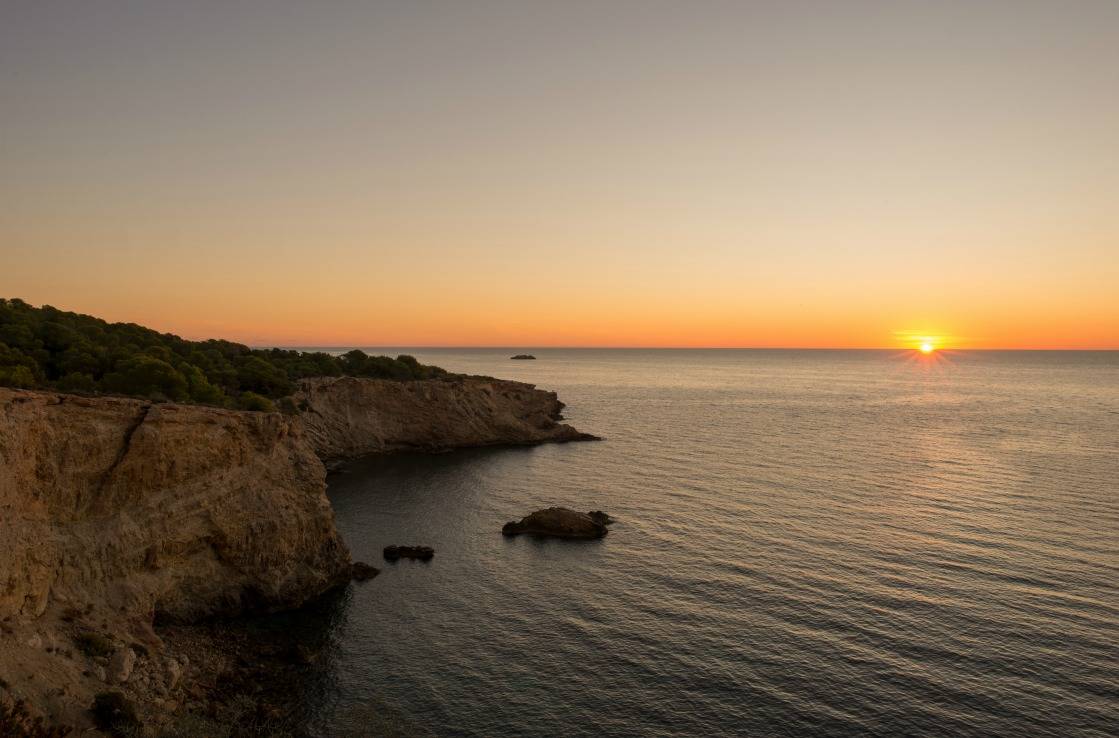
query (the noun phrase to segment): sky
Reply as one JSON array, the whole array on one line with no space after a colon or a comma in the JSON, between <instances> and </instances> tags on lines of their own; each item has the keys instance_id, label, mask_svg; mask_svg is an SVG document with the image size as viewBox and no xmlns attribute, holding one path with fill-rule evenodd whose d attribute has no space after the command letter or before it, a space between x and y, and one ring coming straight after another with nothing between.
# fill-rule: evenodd
<instances>
[{"instance_id":1,"label":"sky","mask_svg":"<svg viewBox=\"0 0 1119 738\"><path fill-rule=\"evenodd\" d=\"M927 337L952 348L1119 348L1119 2L1001 0L694 2L629 1L171 2L4 0L0 4L0 295L152 327L191 338L222 337L258 345L854 347L912 346Z\"/></svg>"}]
</instances>

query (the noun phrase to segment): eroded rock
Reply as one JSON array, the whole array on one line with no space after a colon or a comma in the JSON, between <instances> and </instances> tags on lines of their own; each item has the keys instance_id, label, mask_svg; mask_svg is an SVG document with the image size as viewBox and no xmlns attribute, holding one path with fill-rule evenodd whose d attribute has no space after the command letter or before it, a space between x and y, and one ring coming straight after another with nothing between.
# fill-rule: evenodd
<instances>
[{"instance_id":1,"label":"eroded rock","mask_svg":"<svg viewBox=\"0 0 1119 738\"><path fill-rule=\"evenodd\" d=\"M170 659L165 663L164 676L164 681L165 685L168 690L175 690L181 682L183 671L182 667L176 659Z\"/></svg>"},{"instance_id":2,"label":"eroded rock","mask_svg":"<svg viewBox=\"0 0 1119 738\"><path fill-rule=\"evenodd\" d=\"M404 546L390 545L384 549L383 554L385 559L391 561L395 561L401 558L411 558L426 561L434 557L434 548L427 546Z\"/></svg>"},{"instance_id":3,"label":"eroded rock","mask_svg":"<svg viewBox=\"0 0 1119 738\"><path fill-rule=\"evenodd\" d=\"M601 538L608 533L609 516L599 511L583 513L562 507L552 507L534 512L518 521L511 521L503 526L502 533L508 536L527 534L565 538L588 539Z\"/></svg>"},{"instance_id":4,"label":"eroded rock","mask_svg":"<svg viewBox=\"0 0 1119 738\"><path fill-rule=\"evenodd\" d=\"M611 525L614 521L607 513L599 510L587 512L589 517L605 526Z\"/></svg>"},{"instance_id":5,"label":"eroded rock","mask_svg":"<svg viewBox=\"0 0 1119 738\"><path fill-rule=\"evenodd\" d=\"M354 562L351 567L351 577L354 581L363 582L376 576L381 572L377 568L363 562Z\"/></svg>"},{"instance_id":6,"label":"eroded rock","mask_svg":"<svg viewBox=\"0 0 1119 738\"><path fill-rule=\"evenodd\" d=\"M598 439L560 422L564 405L555 394L525 383L487 377L454 377L406 382L348 377L304 379L292 400L305 409L300 416L308 438L322 460L329 461L400 450L441 451L457 448L502 445L523 445Z\"/></svg>"},{"instance_id":7,"label":"eroded rock","mask_svg":"<svg viewBox=\"0 0 1119 738\"><path fill-rule=\"evenodd\" d=\"M125 647L115 652L110 661L108 668L108 675L110 680L115 683L123 683L128 681L132 674L136 661L136 654L131 648Z\"/></svg>"}]
</instances>

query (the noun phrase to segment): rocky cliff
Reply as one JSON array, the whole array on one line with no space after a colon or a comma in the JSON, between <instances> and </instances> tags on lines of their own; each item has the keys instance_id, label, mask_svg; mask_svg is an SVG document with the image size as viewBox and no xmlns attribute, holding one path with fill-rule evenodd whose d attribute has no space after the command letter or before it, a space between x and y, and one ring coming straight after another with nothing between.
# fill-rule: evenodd
<instances>
[{"instance_id":1,"label":"rocky cliff","mask_svg":"<svg viewBox=\"0 0 1119 738\"><path fill-rule=\"evenodd\" d=\"M321 458L328 461L399 450L440 451L455 448L497 445L519 445L594 439L560 422L564 405L555 394L525 383L481 377L456 377L412 382L349 378L324 378L304 380L294 397L305 425L307 438Z\"/></svg>"},{"instance_id":2,"label":"rocky cliff","mask_svg":"<svg viewBox=\"0 0 1119 738\"><path fill-rule=\"evenodd\" d=\"M295 606L339 581L350 554L334 529L333 514L326 497L322 464L304 441L299 421L277 414L246 413L116 398L86 398L0 389L0 607L0 615L38 616L54 601L102 601L113 607L188 620L215 613L236 613L247 607Z\"/></svg>"},{"instance_id":3,"label":"rocky cliff","mask_svg":"<svg viewBox=\"0 0 1119 738\"><path fill-rule=\"evenodd\" d=\"M151 627L156 616L186 622L213 615L296 606L349 578L350 555L337 533L326 494L324 468L304 437L300 420L276 414L248 413L116 398L91 398L0 389L0 631L0 683L56 721L88 726L91 695L110 686L145 684L145 697L171 697L184 667L166 652Z\"/></svg>"},{"instance_id":4,"label":"rocky cliff","mask_svg":"<svg viewBox=\"0 0 1119 738\"><path fill-rule=\"evenodd\" d=\"M31 706L54 722L89 727L93 695L117 688L137 709L139 724L148 727L178 721L187 709L206 710L206 694L226 690L231 662L219 637L195 653L194 666L176 649L195 640L188 635L169 645L152 630L155 619L183 623L218 615L295 607L348 579L351 565L348 551L335 530L322 461L404 449L441 450L459 447L591 439L559 421L563 404L552 394L521 383L469 377L410 382L342 378L305 381L294 398L300 414L252 413L106 397L92 398L0 388L0 735L12 730L14 711Z\"/></svg>"}]
</instances>

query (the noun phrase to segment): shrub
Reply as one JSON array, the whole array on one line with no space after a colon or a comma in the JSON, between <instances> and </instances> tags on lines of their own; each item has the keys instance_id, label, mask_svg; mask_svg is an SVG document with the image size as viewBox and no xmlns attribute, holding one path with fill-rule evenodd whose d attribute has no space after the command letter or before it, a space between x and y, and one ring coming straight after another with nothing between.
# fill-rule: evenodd
<instances>
[{"instance_id":1,"label":"shrub","mask_svg":"<svg viewBox=\"0 0 1119 738\"><path fill-rule=\"evenodd\" d=\"M36 379L34 374L28 367L20 365L21 366L12 366L0 367L0 385L21 388L30 388L36 386Z\"/></svg>"},{"instance_id":2,"label":"shrub","mask_svg":"<svg viewBox=\"0 0 1119 738\"><path fill-rule=\"evenodd\" d=\"M58 383L58 388L65 391L72 392L88 392L96 389L96 383L92 376L86 373L73 372L64 376Z\"/></svg>"},{"instance_id":3,"label":"shrub","mask_svg":"<svg viewBox=\"0 0 1119 738\"><path fill-rule=\"evenodd\" d=\"M108 657L114 650L113 643L109 638L99 633L91 631L86 631L78 634L74 639L75 644L79 650L89 657L93 658L101 656Z\"/></svg>"},{"instance_id":4,"label":"shrub","mask_svg":"<svg viewBox=\"0 0 1119 738\"><path fill-rule=\"evenodd\" d=\"M134 704L118 691L96 693L91 711L98 729L109 733L115 736L131 736L141 727Z\"/></svg>"},{"instance_id":5,"label":"shrub","mask_svg":"<svg viewBox=\"0 0 1119 738\"><path fill-rule=\"evenodd\" d=\"M243 392L239 399L239 405L240 409L252 411L270 412L274 412L275 408L272 402L267 398L253 392Z\"/></svg>"}]
</instances>

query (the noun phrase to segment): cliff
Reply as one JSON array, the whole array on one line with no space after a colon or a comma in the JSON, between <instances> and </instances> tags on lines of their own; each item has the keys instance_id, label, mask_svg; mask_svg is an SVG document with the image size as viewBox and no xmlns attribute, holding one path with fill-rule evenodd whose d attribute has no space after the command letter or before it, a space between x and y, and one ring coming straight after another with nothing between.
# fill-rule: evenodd
<instances>
[{"instance_id":1,"label":"cliff","mask_svg":"<svg viewBox=\"0 0 1119 738\"><path fill-rule=\"evenodd\" d=\"M137 654L144 654L137 670L167 693L182 668L163 648L151 627L155 616L182 621L254 610L296 606L349 578L350 553L336 532L326 494L324 467L304 438L300 420L276 414L247 413L117 398L91 398L0 389L0 620L6 638L0 639L0 681L53 719L82 725L93 693L129 680Z\"/></svg>"},{"instance_id":2,"label":"cliff","mask_svg":"<svg viewBox=\"0 0 1119 738\"><path fill-rule=\"evenodd\" d=\"M334 584L349 561L349 553L334 529L333 514L326 497L322 464L303 440L300 422L277 414L248 413L116 398L95 399L0 389L0 582L0 615L39 616L51 601L88 602L94 597L113 607L188 620L215 613L236 613L247 607L295 606Z\"/></svg>"},{"instance_id":3,"label":"cliff","mask_svg":"<svg viewBox=\"0 0 1119 738\"><path fill-rule=\"evenodd\" d=\"M167 642L153 631L154 620L187 623L218 615L294 607L349 579L350 554L335 530L322 461L404 449L443 450L458 447L591 439L559 421L563 404L552 394L523 383L468 377L408 382L348 378L305 380L294 397L301 414L253 413L107 397L94 398L0 388L0 734L11 734L17 697L53 722L88 727L93 695L117 688L137 709L139 723L150 727L178 720L187 709L207 711L206 694L224 690L235 658L223 658L222 632L194 651L195 661L188 668L185 649L198 640L192 634Z\"/></svg>"},{"instance_id":4,"label":"cliff","mask_svg":"<svg viewBox=\"0 0 1119 738\"><path fill-rule=\"evenodd\" d=\"M293 398L299 406L307 437L321 459L330 461L377 453L406 450L441 451L456 448L498 445L522 445L595 439L559 422L564 405L555 394L525 383L481 377L459 377L407 382L343 377L303 380Z\"/></svg>"}]
</instances>

